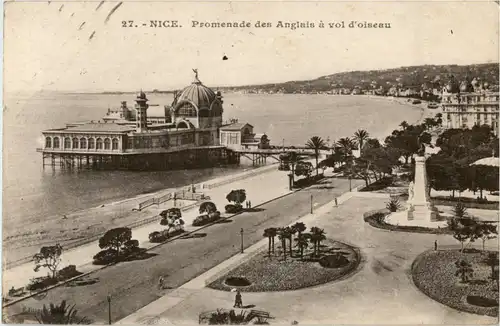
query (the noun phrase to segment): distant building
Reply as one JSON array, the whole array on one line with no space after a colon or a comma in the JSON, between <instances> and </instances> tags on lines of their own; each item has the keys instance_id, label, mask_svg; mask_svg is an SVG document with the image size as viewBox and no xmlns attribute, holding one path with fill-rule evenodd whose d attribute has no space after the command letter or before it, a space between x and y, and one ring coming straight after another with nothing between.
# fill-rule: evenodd
<instances>
[{"instance_id":1,"label":"distant building","mask_svg":"<svg viewBox=\"0 0 500 326\"><path fill-rule=\"evenodd\" d=\"M460 84L452 77L449 83L443 88L441 102L443 110L443 125L447 128L470 128L476 125L487 125L491 127L493 132L498 136L499 104L499 93L490 90L488 83L481 83L477 78L471 81L465 81Z\"/></svg>"}]
</instances>

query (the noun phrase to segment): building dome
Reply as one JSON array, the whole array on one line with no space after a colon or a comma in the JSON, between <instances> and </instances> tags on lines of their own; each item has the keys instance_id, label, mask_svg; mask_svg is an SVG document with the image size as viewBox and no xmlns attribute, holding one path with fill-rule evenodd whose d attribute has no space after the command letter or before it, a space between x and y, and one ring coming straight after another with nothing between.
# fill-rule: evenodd
<instances>
[{"instance_id":1,"label":"building dome","mask_svg":"<svg viewBox=\"0 0 500 326\"><path fill-rule=\"evenodd\" d=\"M188 102L195 105L197 110L204 109L210 109L213 102L220 97L213 90L206 86L200 81L198 77L198 73L197 69L192 69L195 74L194 80L191 85L185 88L180 94L177 100L177 103Z\"/></svg>"},{"instance_id":2,"label":"building dome","mask_svg":"<svg viewBox=\"0 0 500 326\"><path fill-rule=\"evenodd\" d=\"M196 106L198 110L203 109L210 109L211 105L217 97L214 91L207 87L202 84L199 80L195 80L192 84L184 89L179 96L176 102L180 103L184 101L188 101Z\"/></svg>"}]
</instances>

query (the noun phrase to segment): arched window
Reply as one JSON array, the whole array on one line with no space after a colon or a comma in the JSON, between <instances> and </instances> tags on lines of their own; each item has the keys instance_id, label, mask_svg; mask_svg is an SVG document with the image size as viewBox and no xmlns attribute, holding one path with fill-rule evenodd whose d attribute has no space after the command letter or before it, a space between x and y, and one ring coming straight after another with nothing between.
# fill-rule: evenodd
<instances>
[{"instance_id":1,"label":"arched window","mask_svg":"<svg viewBox=\"0 0 500 326\"><path fill-rule=\"evenodd\" d=\"M97 138L96 143L96 149L99 150L103 149L103 142L101 138Z\"/></svg>"},{"instance_id":2,"label":"arched window","mask_svg":"<svg viewBox=\"0 0 500 326\"><path fill-rule=\"evenodd\" d=\"M82 149L86 149L87 147L87 139L85 138L81 138L80 141L80 148Z\"/></svg>"},{"instance_id":3,"label":"arched window","mask_svg":"<svg viewBox=\"0 0 500 326\"><path fill-rule=\"evenodd\" d=\"M95 147L95 143L94 138L89 138L88 143L88 149L94 149Z\"/></svg>"},{"instance_id":4,"label":"arched window","mask_svg":"<svg viewBox=\"0 0 500 326\"><path fill-rule=\"evenodd\" d=\"M70 149L71 147L71 141L69 137L65 137L67 138L64 138L64 148L66 149Z\"/></svg>"},{"instance_id":5,"label":"arched window","mask_svg":"<svg viewBox=\"0 0 500 326\"><path fill-rule=\"evenodd\" d=\"M46 137L45 142L46 140L45 145L46 148L51 148L52 146L52 138L50 137Z\"/></svg>"},{"instance_id":6,"label":"arched window","mask_svg":"<svg viewBox=\"0 0 500 326\"><path fill-rule=\"evenodd\" d=\"M114 150L118 150L119 144L119 142L117 138L113 138L112 143L112 149Z\"/></svg>"},{"instance_id":7,"label":"arched window","mask_svg":"<svg viewBox=\"0 0 500 326\"><path fill-rule=\"evenodd\" d=\"M111 147L111 140L109 138L105 138L104 143L104 148L105 150L109 150Z\"/></svg>"},{"instance_id":8,"label":"arched window","mask_svg":"<svg viewBox=\"0 0 500 326\"><path fill-rule=\"evenodd\" d=\"M184 128L182 129L186 128L185 129L189 128L188 124L184 121L182 121L178 123L177 128Z\"/></svg>"},{"instance_id":9,"label":"arched window","mask_svg":"<svg viewBox=\"0 0 500 326\"><path fill-rule=\"evenodd\" d=\"M72 148L78 148L79 146L79 142L77 138L73 138L72 141Z\"/></svg>"},{"instance_id":10,"label":"arched window","mask_svg":"<svg viewBox=\"0 0 500 326\"><path fill-rule=\"evenodd\" d=\"M178 115L181 116L195 117L197 116L196 109L189 103L184 103L178 110Z\"/></svg>"},{"instance_id":11,"label":"arched window","mask_svg":"<svg viewBox=\"0 0 500 326\"><path fill-rule=\"evenodd\" d=\"M53 142L53 148L59 148L60 144L59 143L59 137L54 137Z\"/></svg>"}]
</instances>

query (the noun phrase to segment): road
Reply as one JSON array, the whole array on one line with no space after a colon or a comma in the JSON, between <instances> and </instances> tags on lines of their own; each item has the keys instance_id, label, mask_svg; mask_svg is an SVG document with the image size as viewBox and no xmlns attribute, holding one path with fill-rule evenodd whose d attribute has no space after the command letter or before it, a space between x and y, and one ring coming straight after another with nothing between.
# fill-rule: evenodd
<instances>
[{"instance_id":1,"label":"road","mask_svg":"<svg viewBox=\"0 0 500 326\"><path fill-rule=\"evenodd\" d=\"M3 313L8 316L21 312L23 306L35 308L65 300L71 304L75 304L79 315L88 317L96 323L108 323L108 306L107 295L111 296L112 321L119 320L166 294L168 290L157 290L157 283L160 276L164 276L166 287L176 288L239 252L241 243L240 229L244 228L244 246L248 247L262 239L263 229L270 227L285 226L310 212L311 194L313 199L313 206L320 207L341 194L349 190L349 180L333 178L324 183L310 187L260 206L259 211L242 213L225 222L211 226L200 231L198 237L173 241L157 248L149 252L151 257L145 259L122 263L97 271L86 278L89 284L77 286L62 286L49 291L44 298L31 298L6 308ZM364 184L363 180L352 180L352 188Z\"/></svg>"}]
</instances>

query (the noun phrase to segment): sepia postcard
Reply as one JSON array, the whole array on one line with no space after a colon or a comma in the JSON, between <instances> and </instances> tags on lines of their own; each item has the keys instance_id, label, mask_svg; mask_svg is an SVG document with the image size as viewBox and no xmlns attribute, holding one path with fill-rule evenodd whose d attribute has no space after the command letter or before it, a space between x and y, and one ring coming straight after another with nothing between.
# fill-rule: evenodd
<instances>
[{"instance_id":1,"label":"sepia postcard","mask_svg":"<svg viewBox=\"0 0 500 326\"><path fill-rule=\"evenodd\" d=\"M499 322L499 61L499 1L115 1L8 1L4 3L3 49L2 324L149 324L418 325L493 325Z\"/></svg>"}]
</instances>

